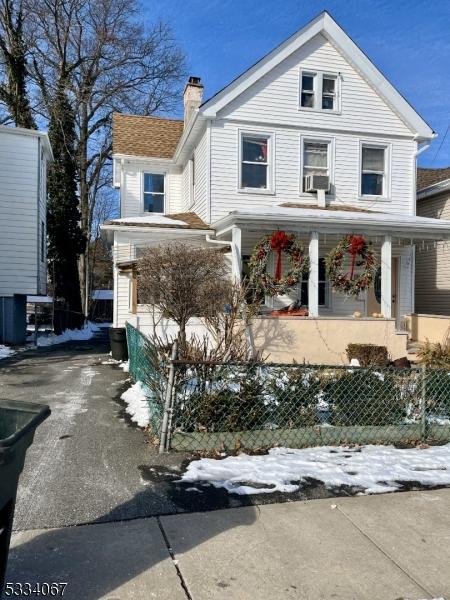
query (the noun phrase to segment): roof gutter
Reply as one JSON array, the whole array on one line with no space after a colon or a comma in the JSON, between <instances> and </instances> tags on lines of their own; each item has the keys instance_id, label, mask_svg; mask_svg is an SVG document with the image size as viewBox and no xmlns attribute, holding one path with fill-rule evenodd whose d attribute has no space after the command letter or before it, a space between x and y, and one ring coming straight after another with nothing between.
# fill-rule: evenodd
<instances>
[{"instance_id":1,"label":"roof gutter","mask_svg":"<svg viewBox=\"0 0 450 600\"><path fill-rule=\"evenodd\" d=\"M100 227L101 230L110 231L114 231L147 233L151 232L156 233L181 233L189 235L203 235L206 233L214 233L214 229L197 229L178 227L157 227L149 226L109 224L102 224Z\"/></svg>"},{"instance_id":2,"label":"roof gutter","mask_svg":"<svg viewBox=\"0 0 450 600\"><path fill-rule=\"evenodd\" d=\"M450 179L447 179L422 189L418 191L417 195L417 199L420 200L432 196L444 193L450 190Z\"/></svg>"},{"instance_id":3,"label":"roof gutter","mask_svg":"<svg viewBox=\"0 0 450 600\"><path fill-rule=\"evenodd\" d=\"M232 224L242 223L246 225L250 222L270 224L271 222L286 223L293 227L305 227L310 229L320 224L319 232L339 229L340 226L350 227L356 230L372 231L378 235L387 232L398 237L411 238L413 234L428 239L450 239L450 222L436 219L437 223L429 224L416 224L399 220L391 221L376 221L365 219L363 215L358 212L358 219L337 218L323 220L323 216L317 217L310 216L306 219L296 218L291 215L258 214L254 215L239 215L231 213L231 214L215 224L216 232Z\"/></svg>"}]
</instances>

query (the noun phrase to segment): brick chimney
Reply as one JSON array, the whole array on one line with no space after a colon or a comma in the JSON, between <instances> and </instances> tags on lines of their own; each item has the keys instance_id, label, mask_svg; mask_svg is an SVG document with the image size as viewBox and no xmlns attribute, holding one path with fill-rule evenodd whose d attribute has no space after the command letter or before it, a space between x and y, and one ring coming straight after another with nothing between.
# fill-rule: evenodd
<instances>
[{"instance_id":1,"label":"brick chimney","mask_svg":"<svg viewBox=\"0 0 450 600\"><path fill-rule=\"evenodd\" d=\"M188 82L185 87L184 92L183 98L184 102L184 125L186 125L193 111L201 105L204 86L201 82L201 78L199 77L190 76Z\"/></svg>"}]
</instances>

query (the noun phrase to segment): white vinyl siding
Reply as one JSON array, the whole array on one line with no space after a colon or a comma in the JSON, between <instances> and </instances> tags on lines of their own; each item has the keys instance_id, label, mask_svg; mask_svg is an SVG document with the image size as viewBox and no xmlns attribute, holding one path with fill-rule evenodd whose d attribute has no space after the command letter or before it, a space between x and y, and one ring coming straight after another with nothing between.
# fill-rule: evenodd
<instances>
[{"instance_id":1,"label":"white vinyl siding","mask_svg":"<svg viewBox=\"0 0 450 600\"><path fill-rule=\"evenodd\" d=\"M258 208L265 206L275 206L285 202L295 202L311 204L311 194L300 195L301 155L302 138L315 140L321 137L315 131L284 127L276 128L274 132L274 173L275 193L271 195L255 192L249 195L240 193L237 188L238 176L237 143L240 124L220 119L211 125L211 217L212 223L235 209L241 210L247 207ZM390 198L388 202L375 198L363 203L364 208L386 212L412 214L413 208L412 202L414 178L413 153L416 145L412 139L383 140L379 138L380 143L391 144ZM332 154L334 158L332 166L332 179L333 185L330 203L334 205L340 204L361 207L359 196L360 158L360 138L357 134L341 133L334 133ZM262 133L267 132L267 128L263 124L251 128Z\"/></svg>"},{"instance_id":2,"label":"white vinyl siding","mask_svg":"<svg viewBox=\"0 0 450 600\"><path fill-rule=\"evenodd\" d=\"M208 209L207 205L208 199L207 163L208 159L208 130L206 129L195 150L194 159L194 174L195 186L194 203L192 209L200 216L203 221L207 222Z\"/></svg>"},{"instance_id":3,"label":"white vinyl siding","mask_svg":"<svg viewBox=\"0 0 450 600\"><path fill-rule=\"evenodd\" d=\"M334 128L343 130L375 133L384 132L394 135L412 135L410 130L401 119L325 37L319 34L281 63L222 110L219 115L245 122L258 120L264 122L305 127ZM339 73L342 81L340 94L339 111L315 110L299 110L299 70L306 72Z\"/></svg>"},{"instance_id":4,"label":"white vinyl siding","mask_svg":"<svg viewBox=\"0 0 450 600\"><path fill-rule=\"evenodd\" d=\"M39 150L38 138L28 135L10 134L2 130L0 136L0 296L10 296L14 294L35 294L45 291L46 279L46 267L40 260L40 221L45 219L45 199L39 197L38 183L39 179ZM43 284L38 287L38 280Z\"/></svg>"},{"instance_id":5,"label":"white vinyl siding","mask_svg":"<svg viewBox=\"0 0 450 600\"><path fill-rule=\"evenodd\" d=\"M145 213L143 209L144 177L144 173L165 174L165 213L174 213L182 211L182 193L181 184L182 174L173 168L149 161L143 161L127 159L124 162L123 168L122 185L120 192L121 217L133 217L152 213Z\"/></svg>"},{"instance_id":6,"label":"white vinyl siding","mask_svg":"<svg viewBox=\"0 0 450 600\"><path fill-rule=\"evenodd\" d=\"M415 313L450 315L450 242L436 242L426 241L422 243L418 243L416 247L415 266ZM448 192L437 196L425 198L417 201L417 215L432 218L450 219L450 193Z\"/></svg>"},{"instance_id":7,"label":"white vinyl siding","mask_svg":"<svg viewBox=\"0 0 450 600\"><path fill-rule=\"evenodd\" d=\"M183 212L187 212L191 206L191 190L190 188L191 184L191 180L190 165L188 160L183 167L181 178L182 203L182 208Z\"/></svg>"}]
</instances>

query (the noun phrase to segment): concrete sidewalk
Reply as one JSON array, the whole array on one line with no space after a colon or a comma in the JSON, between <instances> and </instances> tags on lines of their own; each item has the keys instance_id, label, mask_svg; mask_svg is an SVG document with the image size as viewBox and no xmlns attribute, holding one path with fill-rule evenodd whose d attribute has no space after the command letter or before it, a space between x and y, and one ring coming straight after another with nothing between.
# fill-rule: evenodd
<instances>
[{"instance_id":1,"label":"concrete sidewalk","mask_svg":"<svg viewBox=\"0 0 450 600\"><path fill-rule=\"evenodd\" d=\"M68 582L64 598L78 600L122 600L152 598L168 600L244 599L273 600L294 598L304 600L381 600L450 598L450 489L290 503L232 509L61 529L19 532L14 534L7 582Z\"/></svg>"}]
</instances>

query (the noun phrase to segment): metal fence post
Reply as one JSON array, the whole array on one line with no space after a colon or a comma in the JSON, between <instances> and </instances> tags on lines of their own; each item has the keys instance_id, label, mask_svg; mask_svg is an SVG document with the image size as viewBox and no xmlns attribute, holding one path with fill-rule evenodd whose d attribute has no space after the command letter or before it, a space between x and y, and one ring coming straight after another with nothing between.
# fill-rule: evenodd
<instances>
[{"instance_id":1,"label":"metal fence post","mask_svg":"<svg viewBox=\"0 0 450 600\"><path fill-rule=\"evenodd\" d=\"M164 411L162 423L159 450L160 454L165 452L168 433L169 416L172 409L171 407L172 401L172 393L174 385L175 373L175 367L174 362L177 357L177 341L175 341L172 348L169 370L167 385L165 393L165 398Z\"/></svg>"},{"instance_id":2,"label":"metal fence post","mask_svg":"<svg viewBox=\"0 0 450 600\"><path fill-rule=\"evenodd\" d=\"M423 363L421 371L421 385L420 408L420 412L421 434L421 440L425 442L427 435L427 426L426 403L426 365Z\"/></svg>"}]
</instances>

